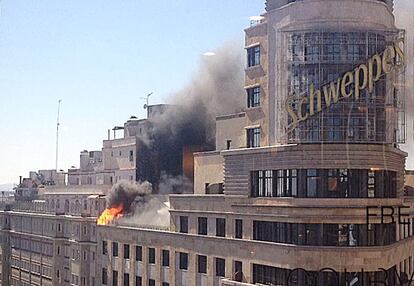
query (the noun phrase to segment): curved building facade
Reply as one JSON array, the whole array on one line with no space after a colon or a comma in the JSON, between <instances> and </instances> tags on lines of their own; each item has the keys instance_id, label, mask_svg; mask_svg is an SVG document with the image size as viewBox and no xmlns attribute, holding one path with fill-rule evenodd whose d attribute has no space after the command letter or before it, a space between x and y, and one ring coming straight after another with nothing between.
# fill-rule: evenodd
<instances>
[{"instance_id":1,"label":"curved building facade","mask_svg":"<svg viewBox=\"0 0 414 286\"><path fill-rule=\"evenodd\" d=\"M405 140L405 32L395 27L392 1L366 0L303 0L299 1L267 0L265 14L246 31L247 66L245 72L246 105L245 116L235 115L231 120L238 120L246 139L245 145L232 135L224 136L225 124L218 119L217 147L225 141L238 143L216 153L196 155L196 193L203 183L219 180L205 171L223 158L224 194L233 218L244 222L248 230L244 239L267 244L253 248L252 253L243 259L243 278L234 280L263 285L401 285L406 277L409 281L414 269L413 250L412 200L406 195L404 184L406 154L398 148ZM197 184L197 173L205 180ZM404 213L403 219L398 220L398 213ZM223 285L239 285L229 281Z\"/></svg>"}]
</instances>

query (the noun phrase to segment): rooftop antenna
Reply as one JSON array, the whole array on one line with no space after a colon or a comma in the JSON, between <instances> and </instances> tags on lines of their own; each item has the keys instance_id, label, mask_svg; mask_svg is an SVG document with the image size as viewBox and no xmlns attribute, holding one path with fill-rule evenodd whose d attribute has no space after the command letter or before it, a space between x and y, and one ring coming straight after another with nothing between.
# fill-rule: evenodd
<instances>
[{"instance_id":1,"label":"rooftop antenna","mask_svg":"<svg viewBox=\"0 0 414 286\"><path fill-rule=\"evenodd\" d=\"M59 134L59 129L60 121L59 123L60 117L60 105L62 100L60 99L59 98L58 103L57 119L56 140L56 171L58 171L58 152Z\"/></svg>"},{"instance_id":2,"label":"rooftop antenna","mask_svg":"<svg viewBox=\"0 0 414 286\"><path fill-rule=\"evenodd\" d=\"M143 108L146 109L148 108L149 104L149 97L154 93L152 92L148 94L144 97L142 97L140 98L146 100L146 104L144 104Z\"/></svg>"}]
</instances>

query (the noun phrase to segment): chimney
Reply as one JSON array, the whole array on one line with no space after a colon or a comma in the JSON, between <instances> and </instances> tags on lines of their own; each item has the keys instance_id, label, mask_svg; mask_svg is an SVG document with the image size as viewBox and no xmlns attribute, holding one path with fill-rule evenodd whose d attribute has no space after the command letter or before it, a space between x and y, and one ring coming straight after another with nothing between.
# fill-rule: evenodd
<instances>
[{"instance_id":1,"label":"chimney","mask_svg":"<svg viewBox=\"0 0 414 286\"><path fill-rule=\"evenodd\" d=\"M19 185L22 184L22 176L19 176Z\"/></svg>"},{"instance_id":2,"label":"chimney","mask_svg":"<svg viewBox=\"0 0 414 286\"><path fill-rule=\"evenodd\" d=\"M108 140L110 140L110 129L108 129Z\"/></svg>"}]
</instances>

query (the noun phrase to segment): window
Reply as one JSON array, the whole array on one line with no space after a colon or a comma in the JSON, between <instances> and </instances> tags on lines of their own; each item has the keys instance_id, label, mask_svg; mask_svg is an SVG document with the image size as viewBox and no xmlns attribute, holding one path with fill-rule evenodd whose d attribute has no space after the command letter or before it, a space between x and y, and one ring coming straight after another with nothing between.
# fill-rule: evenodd
<instances>
[{"instance_id":1,"label":"window","mask_svg":"<svg viewBox=\"0 0 414 286\"><path fill-rule=\"evenodd\" d=\"M135 286L142 286L142 277L140 276L136 276L136 281Z\"/></svg>"},{"instance_id":2,"label":"window","mask_svg":"<svg viewBox=\"0 0 414 286\"><path fill-rule=\"evenodd\" d=\"M198 220L198 234L201 235L207 235L207 218L205 217L199 217Z\"/></svg>"},{"instance_id":3,"label":"window","mask_svg":"<svg viewBox=\"0 0 414 286\"><path fill-rule=\"evenodd\" d=\"M113 274L113 278L112 282L113 281L112 285L115 286L119 285L118 284L118 271L115 271L114 269Z\"/></svg>"},{"instance_id":4,"label":"window","mask_svg":"<svg viewBox=\"0 0 414 286\"><path fill-rule=\"evenodd\" d=\"M182 270L188 270L188 255L189 254L180 252L179 255L179 269Z\"/></svg>"},{"instance_id":5,"label":"window","mask_svg":"<svg viewBox=\"0 0 414 286\"><path fill-rule=\"evenodd\" d=\"M259 87L252 87L254 88L249 88L246 90L247 94L247 107L250 108L260 106L261 96L261 88Z\"/></svg>"},{"instance_id":6,"label":"window","mask_svg":"<svg viewBox=\"0 0 414 286\"><path fill-rule=\"evenodd\" d=\"M234 278L236 282L242 282L243 278L242 263L241 261L236 261L234 262L235 270L235 276Z\"/></svg>"},{"instance_id":7,"label":"window","mask_svg":"<svg viewBox=\"0 0 414 286\"><path fill-rule=\"evenodd\" d=\"M240 239L244 238L243 237L243 221L240 219L236 219L235 222L235 238Z\"/></svg>"},{"instance_id":8,"label":"window","mask_svg":"<svg viewBox=\"0 0 414 286\"><path fill-rule=\"evenodd\" d=\"M129 259L130 257L130 248L129 244L124 244L124 259Z\"/></svg>"},{"instance_id":9,"label":"window","mask_svg":"<svg viewBox=\"0 0 414 286\"><path fill-rule=\"evenodd\" d=\"M226 229L226 222L224 218L216 218L216 236L221 237L225 237Z\"/></svg>"},{"instance_id":10,"label":"window","mask_svg":"<svg viewBox=\"0 0 414 286\"><path fill-rule=\"evenodd\" d=\"M261 133L260 128L250 128L252 129L247 129L247 148L255 148L260 147L260 145Z\"/></svg>"},{"instance_id":11,"label":"window","mask_svg":"<svg viewBox=\"0 0 414 286\"><path fill-rule=\"evenodd\" d=\"M142 248L141 246L137 246L135 247L136 253L136 261L142 261Z\"/></svg>"},{"instance_id":12,"label":"window","mask_svg":"<svg viewBox=\"0 0 414 286\"><path fill-rule=\"evenodd\" d=\"M167 267L169 266L169 250L162 250L162 266Z\"/></svg>"},{"instance_id":13,"label":"window","mask_svg":"<svg viewBox=\"0 0 414 286\"><path fill-rule=\"evenodd\" d=\"M155 280L153 279L149 279L149 281L148 285L151 286L155 286Z\"/></svg>"},{"instance_id":14,"label":"window","mask_svg":"<svg viewBox=\"0 0 414 286\"><path fill-rule=\"evenodd\" d=\"M128 273L124 273L124 281L123 285L125 286L129 286L130 285L129 282L129 274Z\"/></svg>"},{"instance_id":15,"label":"window","mask_svg":"<svg viewBox=\"0 0 414 286\"><path fill-rule=\"evenodd\" d=\"M293 169L279 170L251 171L251 197L292 197L325 198L391 198L396 197L395 172L348 169L306 169L302 170Z\"/></svg>"},{"instance_id":16,"label":"window","mask_svg":"<svg viewBox=\"0 0 414 286\"><path fill-rule=\"evenodd\" d=\"M308 169L307 172L307 197L317 197L318 185L319 185L320 177L318 177L318 170L314 169Z\"/></svg>"},{"instance_id":17,"label":"window","mask_svg":"<svg viewBox=\"0 0 414 286\"><path fill-rule=\"evenodd\" d=\"M134 161L133 152L134 154L133 150L130 150L129 157L129 161L132 162Z\"/></svg>"},{"instance_id":18,"label":"window","mask_svg":"<svg viewBox=\"0 0 414 286\"><path fill-rule=\"evenodd\" d=\"M202 255L197 255L198 269L198 273L206 274L207 272L207 257Z\"/></svg>"},{"instance_id":19,"label":"window","mask_svg":"<svg viewBox=\"0 0 414 286\"><path fill-rule=\"evenodd\" d=\"M299 273L293 273L286 269L279 268L268 266L253 264L253 282L256 286L256 284L267 285L281 285L285 284L288 279L293 281L299 279ZM322 282L322 279L319 279L324 285L326 284Z\"/></svg>"},{"instance_id":20,"label":"window","mask_svg":"<svg viewBox=\"0 0 414 286\"><path fill-rule=\"evenodd\" d=\"M221 277L225 277L225 259L219 258L215 258L216 272L216 276Z\"/></svg>"},{"instance_id":21,"label":"window","mask_svg":"<svg viewBox=\"0 0 414 286\"><path fill-rule=\"evenodd\" d=\"M188 233L188 217L186 216L180 216L180 232L183 233Z\"/></svg>"},{"instance_id":22,"label":"window","mask_svg":"<svg viewBox=\"0 0 414 286\"><path fill-rule=\"evenodd\" d=\"M106 268L102 268L102 283L103 285L107 285L108 278L107 277L107 270Z\"/></svg>"},{"instance_id":23,"label":"window","mask_svg":"<svg viewBox=\"0 0 414 286\"><path fill-rule=\"evenodd\" d=\"M169 283L165 282L164 283L163 281L162 286L169 286Z\"/></svg>"},{"instance_id":24,"label":"window","mask_svg":"<svg viewBox=\"0 0 414 286\"><path fill-rule=\"evenodd\" d=\"M255 66L260 64L260 47L258 44L257 46L251 47L247 49L247 63L248 67L250 67Z\"/></svg>"},{"instance_id":25,"label":"window","mask_svg":"<svg viewBox=\"0 0 414 286\"><path fill-rule=\"evenodd\" d=\"M114 257L118 257L118 243L114 242L112 244L112 256Z\"/></svg>"},{"instance_id":26,"label":"window","mask_svg":"<svg viewBox=\"0 0 414 286\"><path fill-rule=\"evenodd\" d=\"M149 263L151 264L155 264L155 248L149 248L148 255Z\"/></svg>"}]
</instances>

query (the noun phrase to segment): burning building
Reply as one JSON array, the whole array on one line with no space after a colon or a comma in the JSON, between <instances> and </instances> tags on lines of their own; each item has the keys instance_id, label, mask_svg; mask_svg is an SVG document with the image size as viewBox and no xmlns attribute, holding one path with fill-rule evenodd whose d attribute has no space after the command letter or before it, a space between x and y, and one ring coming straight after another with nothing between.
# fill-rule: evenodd
<instances>
[{"instance_id":1,"label":"burning building","mask_svg":"<svg viewBox=\"0 0 414 286\"><path fill-rule=\"evenodd\" d=\"M147 106L147 119L139 119L133 116L122 126L113 127L113 138L108 129L108 139L103 141L102 151L82 151L80 155L80 168L73 168L68 170L68 179L69 185L112 185L123 180L141 182L147 181L152 184L154 193L158 193L160 184L166 185L168 180L174 179L174 192L192 192L193 172L193 152L214 148L207 138L207 131L205 127L201 128L174 121L178 114L183 114L182 107L171 105L162 104ZM122 138L117 138L117 133L124 131Z\"/></svg>"}]
</instances>

